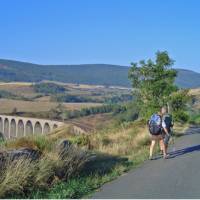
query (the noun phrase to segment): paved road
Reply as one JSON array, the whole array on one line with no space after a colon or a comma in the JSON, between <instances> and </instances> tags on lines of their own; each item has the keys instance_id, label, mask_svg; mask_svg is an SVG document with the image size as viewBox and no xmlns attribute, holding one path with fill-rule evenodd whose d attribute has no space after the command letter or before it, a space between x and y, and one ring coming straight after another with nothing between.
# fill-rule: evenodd
<instances>
[{"instance_id":1,"label":"paved road","mask_svg":"<svg viewBox=\"0 0 200 200\"><path fill-rule=\"evenodd\" d=\"M175 147L175 151L171 151L171 158L166 160L161 158L156 160L151 161L147 161L139 168L128 173L109 183L104 185L100 190L101 191L95 193L91 198L111 198L115 199L122 198L200 198L200 128L190 128L186 133L186 135L178 139L176 139L174 147Z\"/></svg>"}]
</instances>

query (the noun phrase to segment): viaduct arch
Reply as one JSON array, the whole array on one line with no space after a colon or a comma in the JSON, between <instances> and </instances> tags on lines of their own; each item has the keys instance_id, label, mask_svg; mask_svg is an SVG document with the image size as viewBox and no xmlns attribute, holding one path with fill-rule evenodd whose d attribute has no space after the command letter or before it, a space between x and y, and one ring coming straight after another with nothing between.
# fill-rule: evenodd
<instances>
[{"instance_id":1,"label":"viaduct arch","mask_svg":"<svg viewBox=\"0 0 200 200\"><path fill-rule=\"evenodd\" d=\"M54 129L63 125L65 124L62 122L50 120L33 118L21 117L16 116L0 115L0 131L4 136L7 139L15 138L20 137L31 135L40 134L46 134L50 132Z\"/></svg>"}]
</instances>

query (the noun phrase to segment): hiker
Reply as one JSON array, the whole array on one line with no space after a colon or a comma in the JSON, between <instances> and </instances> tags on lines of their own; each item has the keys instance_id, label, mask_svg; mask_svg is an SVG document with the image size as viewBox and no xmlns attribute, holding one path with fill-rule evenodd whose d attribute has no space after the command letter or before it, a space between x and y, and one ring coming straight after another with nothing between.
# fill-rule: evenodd
<instances>
[{"instance_id":1,"label":"hiker","mask_svg":"<svg viewBox=\"0 0 200 200\"><path fill-rule=\"evenodd\" d=\"M162 107L161 111L162 119L163 136L164 140L163 138L165 147L166 154L167 153L168 145L170 139L172 135L173 120L171 115L169 113L167 108L166 107ZM163 150L162 148L161 150Z\"/></svg>"},{"instance_id":2,"label":"hiker","mask_svg":"<svg viewBox=\"0 0 200 200\"><path fill-rule=\"evenodd\" d=\"M149 159L152 160L153 152L156 142L159 142L160 146L163 151L163 158L167 158L168 156L166 152L166 148L164 144L163 133L162 129L162 125L164 125L164 123L162 121L162 108L159 113L153 114L148 122L149 130L151 137L150 154Z\"/></svg>"}]
</instances>

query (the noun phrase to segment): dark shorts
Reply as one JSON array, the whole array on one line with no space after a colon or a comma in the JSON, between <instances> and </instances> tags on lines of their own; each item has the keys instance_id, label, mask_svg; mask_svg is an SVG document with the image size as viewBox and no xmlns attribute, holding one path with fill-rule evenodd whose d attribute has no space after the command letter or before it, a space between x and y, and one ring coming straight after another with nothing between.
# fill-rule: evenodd
<instances>
[{"instance_id":1,"label":"dark shorts","mask_svg":"<svg viewBox=\"0 0 200 200\"><path fill-rule=\"evenodd\" d=\"M169 135L167 134L165 134L164 137L164 144L168 145L169 141L171 137L170 133Z\"/></svg>"},{"instance_id":2,"label":"dark shorts","mask_svg":"<svg viewBox=\"0 0 200 200\"><path fill-rule=\"evenodd\" d=\"M163 138L162 134L158 134L160 135L151 135L151 140L162 140Z\"/></svg>"}]
</instances>

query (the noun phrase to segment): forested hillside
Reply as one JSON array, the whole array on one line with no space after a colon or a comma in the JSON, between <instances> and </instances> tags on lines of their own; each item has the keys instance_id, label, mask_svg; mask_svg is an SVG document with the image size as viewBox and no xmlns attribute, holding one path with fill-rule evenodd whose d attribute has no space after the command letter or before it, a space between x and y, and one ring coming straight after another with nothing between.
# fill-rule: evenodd
<instances>
[{"instance_id":1,"label":"forested hillside","mask_svg":"<svg viewBox=\"0 0 200 200\"><path fill-rule=\"evenodd\" d=\"M130 82L128 79L128 73L129 67L116 65L98 64L69 65L41 65L23 62L8 60L0 59L0 81L21 81L36 82L44 80L60 81L62 82L82 84L107 85L130 87ZM179 87L190 88L200 87L200 74L196 72L190 71L191 70L178 69L178 76L176 82Z\"/></svg>"}]
</instances>

